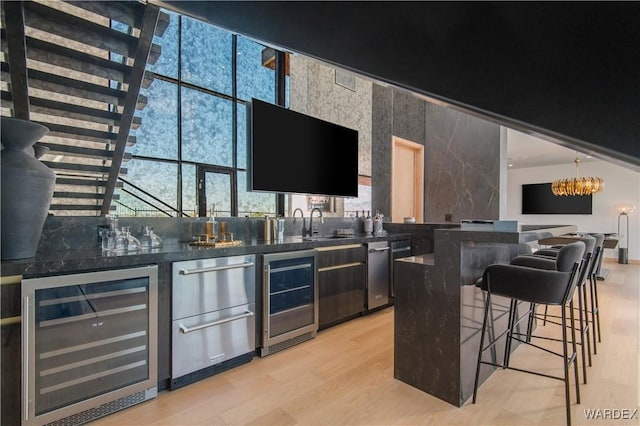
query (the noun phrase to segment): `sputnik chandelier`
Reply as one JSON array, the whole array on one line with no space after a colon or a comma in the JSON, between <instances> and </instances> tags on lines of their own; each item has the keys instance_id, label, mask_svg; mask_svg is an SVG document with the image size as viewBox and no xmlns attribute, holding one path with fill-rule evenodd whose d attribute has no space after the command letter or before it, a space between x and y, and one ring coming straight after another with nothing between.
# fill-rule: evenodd
<instances>
[{"instance_id":1,"label":"sputnik chandelier","mask_svg":"<svg viewBox=\"0 0 640 426\"><path fill-rule=\"evenodd\" d=\"M576 167L576 178L559 179L552 181L552 191L555 196L577 196L590 195L601 191L604 187L604 180L599 177L579 177L578 170L580 161L578 157L578 153L576 151L576 157L575 161Z\"/></svg>"}]
</instances>

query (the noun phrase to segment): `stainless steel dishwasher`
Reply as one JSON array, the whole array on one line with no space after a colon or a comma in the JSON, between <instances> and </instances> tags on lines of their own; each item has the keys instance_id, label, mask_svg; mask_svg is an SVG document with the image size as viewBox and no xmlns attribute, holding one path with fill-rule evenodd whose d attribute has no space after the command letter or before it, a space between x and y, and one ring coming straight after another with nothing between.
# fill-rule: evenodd
<instances>
[{"instance_id":1,"label":"stainless steel dishwasher","mask_svg":"<svg viewBox=\"0 0 640 426\"><path fill-rule=\"evenodd\" d=\"M172 372L171 387L176 388L240 364L251 360L255 353L255 255L240 256L205 259L173 263L172 302Z\"/></svg>"},{"instance_id":2,"label":"stainless steel dishwasher","mask_svg":"<svg viewBox=\"0 0 640 426\"><path fill-rule=\"evenodd\" d=\"M390 268L390 249L388 241L368 243L367 276L367 309L370 310L389 304Z\"/></svg>"}]
</instances>

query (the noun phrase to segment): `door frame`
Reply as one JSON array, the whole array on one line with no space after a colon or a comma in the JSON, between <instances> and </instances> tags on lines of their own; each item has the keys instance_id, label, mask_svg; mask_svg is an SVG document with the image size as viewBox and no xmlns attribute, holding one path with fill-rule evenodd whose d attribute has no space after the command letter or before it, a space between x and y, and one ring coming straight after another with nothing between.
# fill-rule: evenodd
<instances>
[{"instance_id":1,"label":"door frame","mask_svg":"<svg viewBox=\"0 0 640 426\"><path fill-rule=\"evenodd\" d=\"M237 216L238 209L236 197L237 177L235 169L225 167L200 164L196 164L196 171L197 199L199 217L207 217L206 188L206 182L205 177L206 173L228 174L230 178L230 184L231 216Z\"/></svg>"},{"instance_id":2,"label":"door frame","mask_svg":"<svg viewBox=\"0 0 640 426\"><path fill-rule=\"evenodd\" d=\"M424 222L424 145L402 138L392 135L391 166L391 202L390 215L393 219L393 193L395 181L395 172L394 167L397 147L407 148L414 151L414 176L413 180L414 186L414 216L417 222Z\"/></svg>"}]
</instances>

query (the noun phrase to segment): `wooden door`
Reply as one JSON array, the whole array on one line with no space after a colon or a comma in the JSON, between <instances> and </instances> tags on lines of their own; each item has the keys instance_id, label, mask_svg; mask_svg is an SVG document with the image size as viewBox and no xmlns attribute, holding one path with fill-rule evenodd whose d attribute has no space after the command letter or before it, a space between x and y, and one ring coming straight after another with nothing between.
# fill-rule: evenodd
<instances>
[{"instance_id":1,"label":"wooden door","mask_svg":"<svg viewBox=\"0 0 640 426\"><path fill-rule=\"evenodd\" d=\"M393 222L402 223L405 217L415 217L417 222L423 222L424 177L424 146L420 144L413 142L394 136L392 140L392 196L391 217Z\"/></svg>"}]
</instances>

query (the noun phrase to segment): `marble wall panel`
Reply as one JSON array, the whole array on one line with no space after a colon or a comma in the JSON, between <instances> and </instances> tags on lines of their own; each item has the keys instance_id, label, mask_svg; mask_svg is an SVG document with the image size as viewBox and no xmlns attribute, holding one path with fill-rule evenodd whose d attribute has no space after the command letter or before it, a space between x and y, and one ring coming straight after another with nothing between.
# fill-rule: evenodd
<instances>
[{"instance_id":1,"label":"marble wall panel","mask_svg":"<svg viewBox=\"0 0 640 426\"><path fill-rule=\"evenodd\" d=\"M423 145L425 144L425 125L424 121L425 113L425 102L410 93L395 88L393 91L392 103L393 125L393 135Z\"/></svg>"},{"instance_id":2,"label":"marble wall panel","mask_svg":"<svg viewBox=\"0 0 640 426\"><path fill-rule=\"evenodd\" d=\"M443 221L446 214L451 214L454 222L464 219L499 219L500 129L499 125L447 108L425 102L426 156L425 162L426 182L426 196L425 221Z\"/></svg>"},{"instance_id":3,"label":"marble wall panel","mask_svg":"<svg viewBox=\"0 0 640 426\"><path fill-rule=\"evenodd\" d=\"M394 279L396 292L394 316L394 378L435 396L456 406L460 406L460 389L458 375L460 368L460 332L457 323L459 316L459 301L455 292L443 291L428 285L433 280L434 268L423 264L400 261L394 261L395 275Z\"/></svg>"},{"instance_id":4,"label":"marble wall panel","mask_svg":"<svg viewBox=\"0 0 640 426\"><path fill-rule=\"evenodd\" d=\"M373 86L372 95L373 99L372 112L372 188L372 210L382 212L385 216L390 217L391 200L391 194L390 190L391 184L391 141L393 121L393 90L388 87L384 87L377 84Z\"/></svg>"},{"instance_id":5,"label":"marble wall panel","mask_svg":"<svg viewBox=\"0 0 640 426\"><path fill-rule=\"evenodd\" d=\"M335 78L336 68L316 60L298 55L292 55L290 65L290 109L297 111L359 131L359 175L371 176L372 169L371 160L372 108L372 83L368 80L355 76L356 85L355 91L337 84Z\"/></svg>"},{"instance_id":6,"label":"marble wall panel","mask_svg":"<svg viewBox=\"0 0 640 426\"><path fill-rule=\"evenodd\" d=\"M396 136L425 145L425 222L442 222L448 213L456 224L461 219L496 219L499 215L500 138L498 125L454 110L428 103L403 90L377 85L356 76L356 92L335 84L335 69L321 62L295 54L291 60L290 105L295 110L359 130L360 174L372 177L372 211L379 211L389 217L391 208L391 140Z\"/></svg>"}]
</instances>

